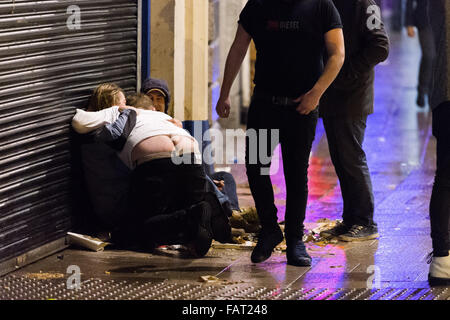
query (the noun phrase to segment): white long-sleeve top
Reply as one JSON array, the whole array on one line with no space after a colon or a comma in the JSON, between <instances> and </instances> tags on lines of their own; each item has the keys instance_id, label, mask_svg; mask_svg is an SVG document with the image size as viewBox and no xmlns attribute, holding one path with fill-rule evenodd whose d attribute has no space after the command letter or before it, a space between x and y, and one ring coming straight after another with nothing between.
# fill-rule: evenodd
<instances>
[{"instance_id":1,"label":"white long-sleeve top","mask_svg":"<svg viewBox=\"0 0 450 320\"><path fill-rule=\"evenodd\" d=\"M164 113L155 111L145 110L139 110L136 121L136 125L130 134L123 149L118 155L121 160L131 169L135 169L135 165L132 160L132 152L135 146L144 140L148 138L161 135L174 136L183 136L191 138L195 144L198 142L185 130L168 121L173 118ZM72 122L72 126L76 132L83 134L91 132L107 124L110 124L117 120L120 114L119 107L116 106L96 112L88 112L78 108Z\"/></svg>"}]
</instances>

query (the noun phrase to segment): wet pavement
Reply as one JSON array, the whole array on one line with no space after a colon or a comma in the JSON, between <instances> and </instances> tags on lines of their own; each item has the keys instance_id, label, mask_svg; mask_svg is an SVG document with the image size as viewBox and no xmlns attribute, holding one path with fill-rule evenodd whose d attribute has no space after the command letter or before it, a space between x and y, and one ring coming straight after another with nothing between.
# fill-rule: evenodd
<instances>
[{"instance_id":1,"label":"wet pavement","mask_svg":"<svg viewBox=\"0 0 450 320\"><path fill-rule=\"evenodd\" d=\"M428 207L435 167L435 141L431 134L431 113L428 108L420 109L415 105L418 64L420 53L417 41L398 34L391 34L392 47L389 60L377 67L375 113L369 117L364 145L372 178L376 206L375 219L379 226L380 239L365 242L326 244L306 243L313 260L312 266L307 268L287 266L284 252L275 252L267 262L257 265L250 262L251 249L213 249L202 259L185 258L179 250L159 250L153 254L113 250L93 252L71 248L19 270L0 280L12 287L17 279L26 279L32 289L35 275L41 273L58 274L60 279L40 279L39 283L48 282L47 295L38 295L39 290L27 291L31 298L60 297L87 298L114 297L140 299L181 299L185 298L236 299L242 298L317 299L449 299L450 287L431 291L427 281L429 266L426 261L431 248ZM305 226L309 229L315 228L319 219L327 218L333 220L341 218L342 206L339 184L330 159L322 122L320 120L312 152L309 176L310 193ZM76 296L61 289L70 275L66 270L71 264L80 267L82 282L98 293L98 285L106 292L96 296L92 294ZM228 165L237 181L241 207L253 206L243 164ZM283 221L285 201L285 185L281 167L272 177L280 221ZM200 277L207 275L217 277L213 283L201 282ZM237 156L239 164L243 161L241 151Z\"/></svg>"}]
</instances>

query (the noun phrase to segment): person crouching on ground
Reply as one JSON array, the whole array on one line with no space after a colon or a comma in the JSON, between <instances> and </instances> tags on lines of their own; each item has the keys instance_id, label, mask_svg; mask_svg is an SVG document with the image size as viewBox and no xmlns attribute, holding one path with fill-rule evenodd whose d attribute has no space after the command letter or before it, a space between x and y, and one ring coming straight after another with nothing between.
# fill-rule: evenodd
<instances>
[{"instance_id":1,"label":"person crouching on ground","mask_svg":"<svg viewBox=\"0 0 450 320\"><path fill-rule=\"evenodd\" d=\"M241 212L238 199L236 182L232 174L224 171L220 171L207 175L207 179L211 182L208 186L212 186L221 203L231 216L232 212ZM142 85L140 96L144 95L148 97L152 102L157 111L159 111L167 113L168 111L171 98L170 90L166 81L162 79L152 78L150 77L145 80ZM181 122L174 123L182 127Z\"/></svg>"},{"instance_id":2,"label":"person crouching on ground","mask_svg":"<svg viewBox=\"0 0 450 320\"><path fill-rule=\"evenodd\" d=\"M185 240L192 242L197 256L204 256L209 249L213 238L219 241L227 241L231 234L227 218L220 215L221 211L213 210L210 203L205 200L206 180L205 175L199 162L200 157L195 139L184 130L172 123L172 118L163 113L155 111L134 109L137 113L136 124L128 137L119 157L132 172L130 192L130 210L121 225L121 237L131 239L152 248L158 245L168 243L167 235L188 230ZM133 108L118 105L93 112L87 112L79 108L72 121L72 126L78 133L85 134L104 126L113 123L120 117L121 111ZM189 161L177 165L172 158L174 154L181 155ZM167 216L172 216L174 221L179 218L176 224L158 223ZM176 226L180 230L173 230Z\"/></svg>"}]
</instances>

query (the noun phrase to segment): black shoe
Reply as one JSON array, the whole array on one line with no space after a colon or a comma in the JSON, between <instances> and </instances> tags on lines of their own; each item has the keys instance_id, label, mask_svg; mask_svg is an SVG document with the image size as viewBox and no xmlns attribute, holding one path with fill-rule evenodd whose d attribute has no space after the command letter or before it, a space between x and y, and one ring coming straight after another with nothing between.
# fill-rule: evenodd
<instances>
[{"instance_id":1,"label":"black shoe","mask_svg":"<svg viewBox=\"0 0 450 320\"><path fill-rule=\"evenodd\" d=\"M420 93L419 94L417 98L417 102L416 102L418 106L422 108L425 107L426 102L425 101L425 95Z\"/></svg>"},{"instance_id":2,"label":"black shoe","mask_svg":"<svg viewBox=\"0 0 450 320\"><path fill-rule=\"evenodd\" d=\"M212 235L213 239L219 242L224 243L231 243L232 239L231 226L229 221L228 214L224 209L220 202L215 194L208 192L205 196L205 201L210 205L211 209L211 221Z\"/></svg>"},{"instance_id":3,"label":"black shoe","mask_svg":"<svg viewBox=\"0 0 450 320\"><path fill-rule=\"evenodd\" d=\"M303 267L311 266L312 259L309 255L306 250L306 248L302 240L298 239L299 240L291 240L287 241L287 251L286 249L287 263L290 265L296 266Z\"/></svg>"},{"instance_id":4,"label":"black shoe","mask_svg":"<svg viewBox=\"0 0 450 320\"><path fill-rule=\"evenodd\" d=\"M194 206L190 209L190 214L192 214L195 223L194 232L194 238L187 245L193 255L197 257L202 257L206 255L210 248L212 243L211 213L211 207L208 203L203 201L198 204Z\"/></svg>"},{"instance_id":5,"label":"black shoe","mask_svg":"<svg viewBox=\"0 0 450 320\"><path fill-rule=\"evenodd\" d=\"M353 225L346 233L339 236L338 239L344 241L348 242L361 241L365 241L374 239L379 237L379 234L376 227L369 227L358 225Z\"/></svg>"},{"instance_id":6,"label":"black shoe","mask_svg":"<svg viewBox=\"0 0 450 320\"><path fill-rule=\"evenodd\" d=\"M261 230L259 235L257 244L254 249L251 256L251 261L254 263L259 263L264 261L268 259L271 255L275 247L283 241L283 234L279 227L275 230L267 231Z\"/></svg>"},{"instance_id":7,"label":"black shoe","mask_svg":"<svg viewBox=\"0 0 450 320\"><path fill-rule=\"evenodd\" d=\"M324 238L330 238L337 237L346 233L349 231L350 227L346 225L342 222L338 222L335 227L332 228L324 231L320 232L320 236Z\"/></svg>"}]
</instances>

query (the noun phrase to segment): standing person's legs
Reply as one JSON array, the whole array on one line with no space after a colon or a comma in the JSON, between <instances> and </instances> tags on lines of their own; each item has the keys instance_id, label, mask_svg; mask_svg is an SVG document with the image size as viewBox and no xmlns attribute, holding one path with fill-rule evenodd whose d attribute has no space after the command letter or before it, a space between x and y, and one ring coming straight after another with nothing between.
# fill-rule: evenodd
<instances>
[{"instance_id":1,"label":"standing person's legs","mask_svg":"<svg viewBox=\"0 0 450 320\"><path fill-rule=\"evenodd\" d=\"M313 112L308 115L300 115L295 109L286 111L285 123L281 131L280 140L282 153L284 173L286 184L287 195L286 200L285 227L285 235L286 239L301 239L303 235L303 224L305 217L308 195L308 174L309 160L313 141L314 141L318 116L317 112Z\"/></svg>"},{"instance_id":2,"label":"standing person's legs","mask_svg":"<svg viewBox=\"0 0 450 320\"><path fill-rule=\"evenodd\" d=\"M278 228L277 209L274 202L274 194L271 179L269 174L273 152L277 145L272 145L270 137L274 135L278 125L276 118L279 117L279 109L273 106L264 104L264 102L254 98L250 107L248 117L246 144L246 167L249 184L255 204L263 229L273 230ZM261 156L265 157L267 161L261 162Z\"/></svg>"},{"instance_id":3,"label":"standing person's legs","mask_svg":"<svg viewBox=\"0 0 450 320\"><path fill-rule=\"evenodd\" d=\"M261 262L269 258L273 250L283 239L283 235L278 225L277 210L274 201L274 193L270 176L270 169L273 152L279 143L271 140L279 134L279 129L280 107L271 105L264 100L253 98L248 115L246 146L246 165L248 180L252 195L254 199L255 205L262 228L259 235L258 242L252 253L251 261L255 263Z\"/></svg>"},{"instance_id":4,"label":"standing person's legs","mask_svg":"<svg viewBox=\"0 0 450 320\"><path fill-rule=\"evenodd\" d=\"M308 174L309 160L313 141L315 137L315 133L318 117L318 112L314 111L308 115L301 115L294 108L289 108L284 111L285 118L283 126L280 133L280 140L282 151L283 165L287 191L285 221L285 235L287 246L287 256L288 264L300 266L309 266L311 263L311 258L307 253L303 241L304 222L308 196Z\"/></svg>"},{"instance_id":5,"label":"standing person's legs","mask_svg":"<svg viewBox=\"0 0 450 320\"><path fill-rule=\"evenodd\" d=\"M365 153L362 147L365 133L367 116L357 117L358 118L334 117L328 117L324 118L324 125L327 135L331 157L340 182L344 204L344 210L343 214L344 224L348 227L357 226L356 234L350 230L340 236L342 240L350 241L374 239L378 236L376 224L373 219L374 211L374 200L370 173L368 167Z\"/></svg>"},{"instance_id":6,"label":"standing person's legs","mask_svg":"<svg viewBox=\"0 0 450 320\"><path fill-rule=\"evenodd\" d=\"M432 78L432 72L433 64L435 56L435 44L431 27L419 29L419 39L422 51L422 55L419 72L418 99L417 103L420 107L425 105L425 95L429 94Z\"/></svg>"},{"instance_id":7,"label":"standing person's legs","mask_svg":"<svg viewBox=\"0 0 450 320\"><path fill-rule=\"evenodd\" d=\"M334 133L340 131L335 127L339 127L336 122L331 119L333 118L324 118L323 121L328 143L329 151L332 162L339 181L342 196L343 200L343 214L342 212L343 223L348 226L354 225L352 219L350 212L350 203L348 200L351 196L350 191L351 193L351 186L348 185L345 177L345 173L343 164L339 156L338 141L337 141L339 137Z\"/></svg>"},{"instance_id":8,"label":"standing person's legs","mask_svg":"<svg viewBox=\"0 0 450 320\"><path fill-rule=\"evenodd\" d=\"M450 106L438 108L441 109L433 111L433 131L437 141L437 167L435 181L433 189L430 207L432 234L434 253L440 256L447 255L450 248L449 231L450 199L450 127L448 123L450 120Z\"/></svg>"},{"instance_id":9,"label":"standing person's legs","mask_svg":"<svg viewBox=\"0 0 450 320\"><path fill-rule=\"evenodd\" d=\"M430 205L430 213L431 233L433 248L433 261L430 267L430 284L450 284L450 224L450 127L448 124L450 120L450 101L437 107L433 112L433 133L437 140L437 167L435 180Z\"/></svg>"}]
</instances>

